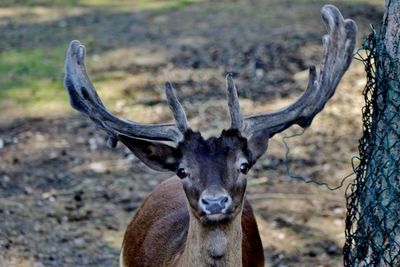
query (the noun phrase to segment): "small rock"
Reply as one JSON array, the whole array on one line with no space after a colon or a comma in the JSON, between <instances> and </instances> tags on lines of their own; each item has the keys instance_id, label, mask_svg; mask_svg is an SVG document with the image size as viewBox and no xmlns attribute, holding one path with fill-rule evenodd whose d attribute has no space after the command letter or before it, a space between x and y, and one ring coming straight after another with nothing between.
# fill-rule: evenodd
<instances>
[{"instance_id":1,"label":"small rock","mask_svg":"<svg viewBox=\"0 0 400 267\"><path fill-rule=\"evenodd\" d=\"M50 191L51 192L45 192L42 194L42 198L48 200L49 202L53 202L56 201L56 195L55 197L54 192Z\"/></svg>"},{"instance_id":2,"label":"small rock","mask_svg":"<svg viewBox=\"0 0 400 267\"><path fill-rule=\"evenodd\" d=\"M107 169L104 165L103 163L99 162L92 162L94 163L90 163L88 167L93 171L97 173L104 173L108 170Z\"/></svg>"},{"instance_id":3,"label":"small rock","mask_svg":"<svg viewBox=\"0 0 400 267\"><path fill-rule=\"evenodd\" d=\"M33 189L31 187L27 186L25 186L24 189L25 193L28 195L33 193Z\"/></svg>"},{"instance_id":4,"label":"small rock","mask_svg":"<svg viewBox=\"0 0 400 267\"><path fill-rule=\"evenodd\" d=\"M342 208L338 207L337 207L332 210L332 211L334 215L340 215L344 213L342 212L344 212Z\"/></svg>"},{"instance_id":5,"label":"small rock","mask_svg":"<svg viewBox=\"0 0 400 267\"><path fill-rule=\"evenodd\" d=\"M332 244L328 244L325 248L325 252L329 255L339 255L341 254L341 250L336 244L330 243Z\"/></svg>"},{"instance_id":6,"label":"small rock","mask_svg":"<svg viewBox=\"0 0 400 267\"><path fill-rule=\"evenodd\" d=\"M76 246L81 247L83 247L85 244L85 240L82 238L77 238L73 240L73 242Z\"/></svg>"},{"instance_id":7,"label":"small rock","mask_svg":"<svg viewBox=\"0 0 400 267\"><path fill-rule=\"evenodd\" d=\"M105 188L102 186L96 186L95 185L94 190L96 193L101 193L105 192Z\"/></svg>"},{"instance_id":8,"label":"small rock","mask_svg":"<svg viewBox=\"0 0 400 267\"><path fill-rule=\"evenodd\" d=\"M77 156L73 156L72 158L71 156L71 159L73 163L78 164L82 163L83 160L81 160L83 159Z\"/></svg>"},{"instance_id":9,"label":"small rock","mask_svg":"<svg viewBox=\"0 0 400 267\"><path fill-rule=\"evenodd\" d=\"M3 139L0 138L0 149L4 148L5 143Z\"/></svg>"},{"instance_id":10,"label":"small rock","mask_svg":"<svg viewBox=\"0 0 400 267\"><path fill-rule=\"evenodd\" d=\"M55 151L51 151L49 154L49 159L54 159L58 158L58 153Z\"/></svg>"},{"instance_id":11,"label":"small rock","mask_svg":"<svg viewBox=\"0 0 400 267\"><path fill-rule=\"evenodd\" d=\"M3 175L2 179L3 179L4 182L10 182L10 177L7 175Z\"/></svg>"},{"instance_id":12,"label":"small rock","mask_svg":"<svg viewBox=\"0 0 400 267\"><path fill-rule=\"evenodd\" d=\"M121 111L124 106L126 106L126 100L118 100L117 102L116 100L115 108L117 111Z\"/></svg>"},{"instance_id":13,"label":"small rock","mask_svg":"<svg viewBox=\"0 0 400 267\"><path fill-rule=\"evenodd\" d=\"M40 224L36 223L35 223L33 227L33 229L35 232L39 232L41 227L40 228Z\"/></svg>"},{"instance_id":14,"label":"small rock","mask_svg":"<svg viewBox=\"0 0 400 267\"><path fill-rule=\"evenodd\" d=\"M260 79L264 76L264 72L265 73L263 69L256 69L256 73L255 71L257 79Z\"/></svg>"},{"instance_id":15,"label":"small rock","mask_svg":"<svg viewBox=\"0 0 400 267\"><path fill-rule=\"evenodd\" d=\"M90 150L95 150L99 147L98 146L96 138L93 137L88 140Z\"/></svg>"},{"instance_id":16,"label":"small rock","mask_svg":"<svg viewBox=\"0 0 400 267\"><path fill-rule=\"evenodd\" d=\"M120 194L120 198L118 202L121 203L130 203L132 200L132 195L130 191L128 190L123 190Z\"/></svg>"},{"instance_id":17,"label":"small rock","mask_svg":"<svg viewBox=\"0 0 400 267\"><path fill-rule=\"evenodd\" d=\"M285 233L281 232L275 231L273 234L274 237L280 240L284 240L286 236Z\"/></svg>"}]
</instances>

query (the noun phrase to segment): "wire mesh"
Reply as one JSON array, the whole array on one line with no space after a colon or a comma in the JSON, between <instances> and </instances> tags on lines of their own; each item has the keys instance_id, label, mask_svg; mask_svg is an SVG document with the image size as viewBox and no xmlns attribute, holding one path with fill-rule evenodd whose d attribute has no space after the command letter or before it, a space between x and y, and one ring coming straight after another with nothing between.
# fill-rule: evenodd
<instances>
[{"instance_id":1,"label":"wire mesh","mask_svg":"<svg viewBox=\"0 0 400 267\"><path fill-rule=\"evenodd\" d=\"M363 136L359 142L360 164L355 168L356 178L346 190L347 198L346 239L343 251L344 255L344 266L400 266L400 116L399 61L392 57L384 40L386 35L386 26L384 21L379 34L372 28L371 34L365 40L362 49L357 56L364 64L367 75L367 83L363 93L366 103L363 109ZM399 39L393 38L392 51L397 51Z\"/></svg>"}]
</instances>

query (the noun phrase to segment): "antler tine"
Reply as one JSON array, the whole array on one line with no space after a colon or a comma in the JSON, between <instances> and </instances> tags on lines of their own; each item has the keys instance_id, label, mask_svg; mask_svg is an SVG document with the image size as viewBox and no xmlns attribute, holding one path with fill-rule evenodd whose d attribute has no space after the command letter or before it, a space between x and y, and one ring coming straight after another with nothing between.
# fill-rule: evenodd
<instances>
[{"instance_id":1,"label":"antler tine","mask_svg":"<svg viewBox=\"0 0 400 267\"><path fill-rule=\"evenodd\" d=\"M77 40L71 42L66 56L65 67L65 73L64 84L69 93L71 106L77 110L89 116L96 125L106 131L109 136L108 144L114 148L117 143L119 134L124 134L129 136L153 140L158 140L179 142L182 137L182 135L174 124L142 124L118 118L108 111L100 99L87 74L85 64L85 47Z\"/></svg>"},{"instance_id":2,"label":"antler tine","mask_svg":"<svg viewBox=\"0 0 400 267\"><path fill-rule=\"evenodd\" d=\"M236 87L231 74L229 72L226 77L227 92L228 104L231 120L231 128L236 129L242 130L243 124L243 117L240 111L240 107L238 95Z\"/></svg>"},{"instance_id":3,"label":"antler tine","mask_svg":"<svg viewBox=\"0 0 400 267\"><path fill-rule=\"evenodd\" d=\"M166 82L165 86L165 90L167 99L167 101L172 112L176 123L177 128L179 129L182 134L184 134L189 127L184 109L178 100L176 96L175 91L171 83L170 82Z\"/></svg>"},{"instance_id":4,"label":"antler tine","mask_svg":"<svg viewBox=\"0 0 400 267\"><path fill-rule=\"evenodd\" d=\"M310 69L308 85L306 90L299 99L289 106L277 112L252 116L245 119L245 134L249 136L262 132L267 136L272 137L273 135L282 131L294 124L297 124L304 128L308 127L311 123L314 117L323 109L325 104L333 95L343 75L348 68L351 62L356 40L357 26L353 20L343 18L339 10L334 5L326 5L321 9L321 14L329 34L323 36L323 44L324 50L319 75L316 74L315 66L311 66Z\"/></svg>"}]
</instances>

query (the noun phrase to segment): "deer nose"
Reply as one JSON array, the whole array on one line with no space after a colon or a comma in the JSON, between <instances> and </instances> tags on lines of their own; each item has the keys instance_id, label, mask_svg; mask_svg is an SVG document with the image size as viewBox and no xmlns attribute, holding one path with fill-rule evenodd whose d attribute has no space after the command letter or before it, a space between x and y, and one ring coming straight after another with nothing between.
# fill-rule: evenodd
<instances>
[{"instance_id":1,"label":"deer nose","mask_svg":"<svg viewBox=\"0 0 400 267\"><path fill-rule=\"evenodd\" d=\"M220 213L230 204L231 200L231 199L228 195L224 194L224 195L209 197L211 196L203 196L200 201L202 209L207 213L215 214L216 213Z\"/></svg>"}]
</instances>

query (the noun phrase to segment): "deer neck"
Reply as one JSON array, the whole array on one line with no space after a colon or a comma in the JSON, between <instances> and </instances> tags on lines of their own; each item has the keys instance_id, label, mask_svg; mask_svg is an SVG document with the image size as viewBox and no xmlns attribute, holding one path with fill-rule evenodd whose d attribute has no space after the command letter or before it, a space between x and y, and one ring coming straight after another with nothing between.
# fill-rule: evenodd
<instances>
[{"instance_id":1,"label":"deer neck","mask_svg":"<svg viewBox=\"0 0 400 267\"><path fill-rule=\"evenodd\" d=\"M215 267L232 266L242 266L242 239L241 216L240 212L233 221L208 225L203 224L190 212L190 221L187 239L184 251L180 260L179 266L191 266L200 267L211 266Z\"/></svg>"}]
</instances>

